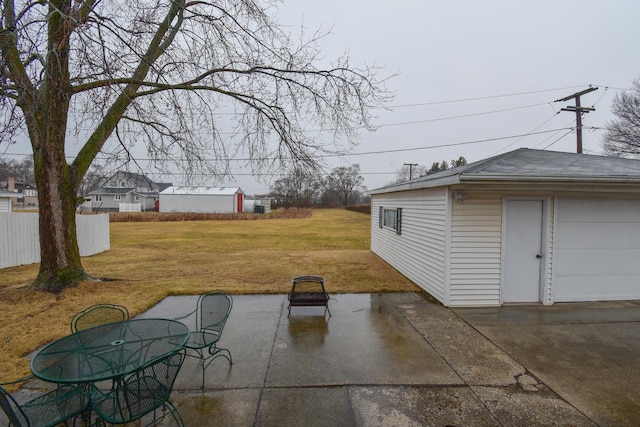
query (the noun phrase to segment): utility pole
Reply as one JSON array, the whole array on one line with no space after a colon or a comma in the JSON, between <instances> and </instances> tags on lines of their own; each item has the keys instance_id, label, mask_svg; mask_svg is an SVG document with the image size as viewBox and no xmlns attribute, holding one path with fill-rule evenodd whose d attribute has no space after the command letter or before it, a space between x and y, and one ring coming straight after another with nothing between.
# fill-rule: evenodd
<instances>
[{"instance_id":1,"label":"utility pole","mask_svg":"<svg viewBox=\"0 0 640 427\"><path fill-rule=\"evenodd\" d=\"M595 111L595 108L591 107L582 107L580 101L581 96L599 89L596 87L591 87L587 89L573 94L557 100L554 102L562 102L567 101L571 99L575 99L575 106L567 106L566 108L562 108L561 111L567 111L574 112L576 116L577 153L582 153L582 114L587 113L591 111Z\"/></svg>"},{"instance_id":2,"label":"utility pole","mask_svg":"<svg viewBox=\"0 0 640 427\"><path fill-rule=\"evenodd\" d=\"M418 166L418 164L414 163L404 163L404 166L409 166L409 180L412 180L412 169L414 166Z\"/></svg>"}]
</instances>

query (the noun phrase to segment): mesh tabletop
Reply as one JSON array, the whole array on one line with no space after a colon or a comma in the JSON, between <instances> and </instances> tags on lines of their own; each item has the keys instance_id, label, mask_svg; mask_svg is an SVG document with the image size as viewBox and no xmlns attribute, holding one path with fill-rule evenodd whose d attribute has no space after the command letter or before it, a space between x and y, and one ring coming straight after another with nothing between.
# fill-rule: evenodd
<instances>
[{"instance_id":1,"label":"mesh tabletop","mask_svg":"<svg viewBox=\"0 0 640 427\"><path fill-rule=\"evenodd\" d=\"M137 370L148 363L175 352L183 347L189 336L189 329L182 323L167 319L134 319L126 321L102 325L72 334L49 344L37 353L31 363L31 370L36 377L49 382L60 383L86 383L117 378Z\"/></svg>"}]
</instances>

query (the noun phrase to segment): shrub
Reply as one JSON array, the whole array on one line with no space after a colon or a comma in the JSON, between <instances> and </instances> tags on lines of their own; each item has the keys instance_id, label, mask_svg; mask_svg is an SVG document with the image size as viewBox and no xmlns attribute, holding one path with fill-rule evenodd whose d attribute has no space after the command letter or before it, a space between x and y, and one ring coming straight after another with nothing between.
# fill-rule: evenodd
<instances>
[{"instance_id":1,"label":"shrub","mask_svg":"<svg viewBox=\"0 0 640 427\"><path fill-rule=\"evenodd\" d=\"M240 220L258 220L280 218L297 219L304 218L308 218L312 216L311 209L289 208L287 209L279 209L266 214L240 213L191 213L171 212L167 213L151 212L109 212L109 218L110 222L158 222L181 221Z\"/></svg>"},{"instance_id":2,"label":"shrub","mask_svg":"<svg viewBox=\"0 0 640 427\"><path fill-rule=\"evenodd\" d=\"M359 204L357 205L347 206L346 209L349 210L367 214L370 215L371 213L371 205L369 204Z\"/></svg>"}]
</instances>

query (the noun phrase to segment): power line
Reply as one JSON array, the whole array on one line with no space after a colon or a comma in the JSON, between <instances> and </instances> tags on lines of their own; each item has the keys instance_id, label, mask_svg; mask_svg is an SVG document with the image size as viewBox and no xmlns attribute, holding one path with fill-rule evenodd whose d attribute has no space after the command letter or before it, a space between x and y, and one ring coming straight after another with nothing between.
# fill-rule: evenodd
<instances>
[{"instance_id":1,"label":"power line","mask_svg":"<svg viewBox=\"0 0 640 427\"><path fill-rule=\"evenodd\" d=\"M551 102L538 103L503 109L480 112L461 115L452 116L412 121L382 124L378 126L379 128L386 127L402 126L433 122L466 118L499 113L523 109L552 104ZM387 108L403 108L407 107L435 105L482 100L517 96L531 94L542 93L581 87L586 85L577 85L567 87L520 92L505 94L471 98L450 100L391 106ZM338 129L320 129L308 130L305 132L334 132ZM236 135L238 132L219 132L218 135ZM226 114L237 115L243 113L232 113L218 112L214 114L228 115ZM608 89L623 90L629 89L605 87L605 94ZM355 129L364 129L364 127L359 127ZM597 87L595 84L590 86ZM602 95L598 100L602 99Z\"/></svg>"},{"instance_id":2,"label":"power line","mask_svg":"<svg viewBox=\"0 0 640 427\"><path fill-rule=\"evenodd\" d=\"M543 150L545 150L550 147L563 138L568 135L573 131L571 130L569 131L558 138L548 145L543 148Z\"/></svg>"},{"instance_id":3,"label":"power line","mask_svg":"<svg viewBox=\"0 0 640 427\"><path fill-rule=\"evenodd\" d=\"M465 141L461 142L409 148L399 148L387 150L382 150L362 152L335 154L320 154L313 156L317 158L329 158L384 154L427 150L450 147L467 145L498 141L516 138L521 138L566 130L573 131L573 127L560 128L522 134ZM246 162L256 160L251 158L231 158L227 159L207 158L203 158L202 161L216 161L220 160ZM151 158L135 157L139 161L154 161L165 160L160 158ZM6 154L12 156L30 156L33 154L17 153L15 154ZM278 157L259 159L267 161L281 159ZM587 129L600 130L603 128L597 127L584 127ZM109 159L105 156L97 156L96 159L101 160ZM73 160L74 156L67 156L66 159ZM183 159L173 159L176 160L185 160Z\"/></svg>"},{"instance_id":4,"label":"power line","mask_svg":"<svg viewBox=\"0 0 640 427\"><path fill-rule=\"evenodd\" d=\"M544 144L549 140L556 136L557 134L566 129L571 129L567 134L572 132L574 130L572 129L571 124L575 121L571 120L562 128L556 132L555 132L536 144L531 148L537 148ZM556 142L558 141L554 141L551 145Z\"/></svg>"},{"instance_id":5,"label":"power line","mask_svg":"<svg viewBox=\"0 0 640 427\"><path fill-rule=\"evenodd\" d=\"M421 106L438 105L443 104L463 102L492 99L532 94L548 92L571 89L587 86L585 85L577 85L573 86L559 88L538 90L513 93L507 94L495 95L471 98L449 100L429 102L421 103L405 104L392 106L388 106L388 108L401 108Z\"/></svg>"},{"instance_id":6,"label":"power line","mask_svg":"<svg viewBox=\"0 0 640 427\"><path fill-rule=\"evenodd\" d=\"M550 105L552 102L540 102L542 103L531 104L507 108L459 115L411 121L381 124L377 126L378 128L409 125L450 120L480 116L524 109L545 105ZM333 128L326 128L324 129L313 129L305 130L304 133L334 132L339 129ZM228 136L237 135L239 132L217 132L218 135L224 135ZM209 134L213 134L213 132L201 132L200 135ZM354 127L354 129L367 129L363 126L358 127ZM80 129L83 131L89 131L89 129Z\"/></svg>"},{"instance_id":7,"label":"power line","mask_svg":"<svg viewBox=\"0 0 640 427\"><path fill-rule=\"evenodd\" d=\"M524 134L515 135L467 141L455 143L443 144L426 147L421 147L401 149L387 150L345 154L341 156L373 155L374 154L383 154L399 152L416 151L427 150L441 148L474 144L497 141L514 138L536 135L559 131L568 128L562 128L558 129L555 129ZM326 155L322 157L337 157L341 155ZM573 130L573 127L568 129Z\"/></svg>"},{"instance_id":8,"label":"power line","mask_svg":"<svg viewBox=\"0 0 640 427\"><path fill-rule=\"evenodd\" d=\"M490 155L489 157L491 157L503 151L512 146L520 141L524 138L524 136L519 138ZM533 132L540 128L557 116L560 112L555 112L554 114L539 125L532 129L529 133Z\"/></svg>"},{"instance_id":9,"label":"power line","mask_svg":"<svg viewBox=\"0 0 640 427\"><path fill-rule=\"evenodd\" d=\"M498 113L534 107L542 105L548 105L550 102L544 102L517 107L513 107L509 108L469 114L438 118L396 123L383 124L378 127L384 127L399 126L416 124L423 123L465 118Z\"/></svg>"}]
</instances>

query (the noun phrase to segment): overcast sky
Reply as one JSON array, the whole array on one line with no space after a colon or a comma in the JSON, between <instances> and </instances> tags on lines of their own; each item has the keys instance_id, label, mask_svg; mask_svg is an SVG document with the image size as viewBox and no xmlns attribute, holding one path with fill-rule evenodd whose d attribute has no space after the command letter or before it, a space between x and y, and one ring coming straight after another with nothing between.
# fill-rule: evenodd
<instances>
[{"instance_id":1,"label":"overcast sky","mask_svg":"<svg viewBox=\"0 0 640 427\"><path fill-rule=\"evenodd\" d=\"M363 134L355 153L386 152L348 156L335 165L359 163L368 189L384 186L395 178L395 171L407 162L430 166L434 161L449 160L463 156L470 162L523 147L576 152L576 133L565 129L575 126L575 113L558 111L573 102L552 102L595 84L599 89L580 98L583 106L594 106L597 110L583 116L583 151L592 154L601 153L602 130L588 129L592 127L602 128L611 117L611 102L615 94L631 86L633 79L640 76L640 56L636 53L640 38L640 1L594 1L544 0L528 1L421 1L341 0L301 1L289 1L281 13L283 20L304 23L309 29L322 25L333 33L323 44L328 57L334 57L347 48L354 64L366 62L384 65L389 74L400 73L388 86L397 93L391 111L378 111L380 128L376 132Z\"/></svg>"},{"instance_id":2,"label":"overcast sky","mask_svg":"<svg viewBox=\"0 0 640 427\"><path fill-rule=\"evenodd\" d=\"M559 110L573 103L553 101L594 85L600 89L582 97L582 106L593 106L597 110L584 116L583 147L586 154L601 154L602 128L611 117L611 102L615 94L630 87L633 79L640 76L640 56L637 51L640 40L640 1L636 0L554 0L518 1L332 0L288 0L279 13L279 20L295 31L302 23L310 31L320 27L332 33L321 42L326 57L332 59L349 50L353 66L372 64L384 66L386 74L400 74L387 84L397 97L390 105L391 111L376 111L378 131L363 134L352 156L329 160L330 167L359 163L367 188L374 189L390 183L405 162L430 166L434 161L451 160L463 156L470 162L523 147L570 152L576 151L576 134L567 128L575 127L575 114ZM269 187L245 176L237 176L237 181L221 184L238 185L248 194L267 192ZM25 152L24 146L13 146L8 152Z\"/></svg>"}]
</instances>

